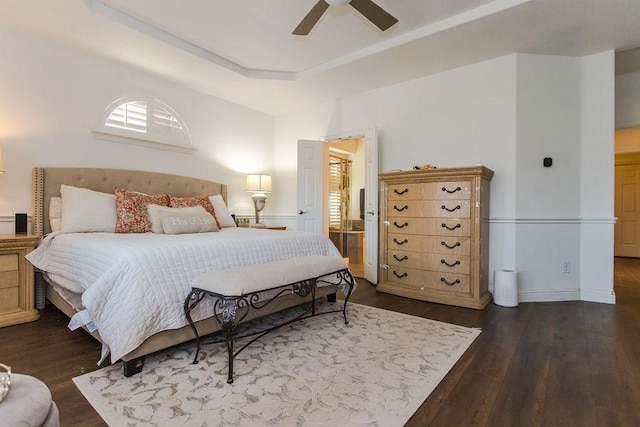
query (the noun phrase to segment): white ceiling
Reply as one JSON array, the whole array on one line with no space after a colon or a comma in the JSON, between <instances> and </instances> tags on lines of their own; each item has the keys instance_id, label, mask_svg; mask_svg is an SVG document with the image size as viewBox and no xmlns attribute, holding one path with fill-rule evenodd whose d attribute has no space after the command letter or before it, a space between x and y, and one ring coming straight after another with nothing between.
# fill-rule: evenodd
<instances>
[{"instance_id":1,"label":"white ceiling","mask_svg":"<svg viewBox=\"0 0 640 427\"><path fill-rule=\"evenodd\" d=\"M53 40L144 69L197 90L271 114L278 114L307 107L312 104L350 95L516 52L573 56L581 56L612 49L622 51L640 47L640 0L374 0L400 22L383 33L349 5L330 7L308 36L294 36L290 33L318 0L0 0L0 25ZM630 52L618 62L627 71L635 69L640 57L636 52Z\"/></svg>"}]
</instances>

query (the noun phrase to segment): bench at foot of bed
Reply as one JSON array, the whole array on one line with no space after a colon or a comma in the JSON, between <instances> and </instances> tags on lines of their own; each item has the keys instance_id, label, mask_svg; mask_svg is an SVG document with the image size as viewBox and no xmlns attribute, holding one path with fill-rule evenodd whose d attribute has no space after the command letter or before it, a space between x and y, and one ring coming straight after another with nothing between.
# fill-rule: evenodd
<instances>
[{"instance_id":1,"label":"bench at foot of bed","mask_svg":"<svg viewBox=\"0 0 640 427\"><path fill-rule=\"evenodd\" d=\"M246 347L269 332L292 322L319 314L342 312L346 324L348 323L346 309L348 300L355 286L355 281L346 264L342 258L327 256L306 256L297 258L222 270L212 270L196 278L192 284L192 290L185 300L184 305L185 315L195 335L197 346L193 364L197 363L200 349L200 338L190 313L206 295L216 298L215 307L215 318L219 323L226 342L228 355L228 383L233 383L233 359ZM290 293L295 294L301 297L311 296L310 308L299 316L280 325L251 334L256 336L238 350L234 352L234 343L236 328L252 309L257 310L265 307L282 295ZM345 299L342 309L319 313L315 309L315 287L323 285L340 285L344 291ZM276 294L265 300L260 300L259 295L267 290Z\"/></svg>"}]
</instances>

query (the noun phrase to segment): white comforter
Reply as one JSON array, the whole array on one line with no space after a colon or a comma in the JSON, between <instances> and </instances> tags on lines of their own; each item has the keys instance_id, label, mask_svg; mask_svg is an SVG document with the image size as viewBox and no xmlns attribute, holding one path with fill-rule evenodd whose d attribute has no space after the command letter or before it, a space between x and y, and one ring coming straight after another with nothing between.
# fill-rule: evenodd
<instances>
[{"instance_id":1,"label":"white comforter","mask_svg":"<svg viewBox=\"0 0 640 427\"><path fill-rule=\"evenodd\" d=\"M91 233L51 234L27 258L35 267L46 272L53 281L71 291L82 294L83 309L71 319L70 326L88 325L97 329L103 341L103 360L110 350L112 363L137 347L147 338L159 331L178 328L187 324L183 310L183 302L190 290L193 278L210 270L236 267L254 263L262 263L306 255L320 255L341 256L328 237L318 233L237 228L225 228L218 232L180 235ZM203 301L192 314L195 320L211 315L213 310L211 301Z\"/></svg>"}]
</instances>

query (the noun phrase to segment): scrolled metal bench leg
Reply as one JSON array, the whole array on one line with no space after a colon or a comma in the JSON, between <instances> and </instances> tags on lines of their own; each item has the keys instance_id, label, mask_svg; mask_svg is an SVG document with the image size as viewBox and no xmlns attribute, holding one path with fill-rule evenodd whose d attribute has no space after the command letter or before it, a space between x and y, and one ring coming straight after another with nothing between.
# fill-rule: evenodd
<instances>
[{"instance_id":1,"label":"scrolled metal bench leg","mask_svg":"<svg viewBox=\"0 0 640 427\"><path fill-rule=\"evenodd\" d=\"M315 299L316 289L317 284L316 280L313 280L312 283L311 292L312 298L311 296L312 302L312 316L315 316L316 312L316 303Z\"/></svg>"},{"instance_id":2,"label":"scrolled metal bench leg","mask_svg":"<svg viewBox=\"0 0 640 427\"><path fill-rule=\"evenodd\" d=\"M196 290L192 290L189 294L185 300L184 305L184 309L185 315L192 330L195 336L196 340L196 352L192 364L198 364L198 357L200 349L200 338L194 323L190 314L191 310L202 300L205 294L204 292Z\"/></svg>"},{"instance_id":3,"label":"scrolled metal bench leg","mask_svg":"<svg viewBox=\"0 0 640 427\"><path fill-rule=\"evenodd\" d=\"M354 283L354 279L352 275L348 269L339 273L339 275L343 275L342 279L344 279L349 287L348 291L345 297L343 308L343 313L345 324L348 324L347 313L346 311L347 307L347 303L353 291Z\"/></svg>"},{"instance_id":4,"label":"scrolled metal bench leg","mask_svg":"<svg viewBox=\"0 0 640 427\"><path fill-rule=\"evenodd\" d=\"M234 350L234 335L236 324L236 315L239 303L237 298L231 298L227 299L225 298L222 303L222 318L221 327L225 334L225 338L228 352L228 376L227 383L233 383L233 372Z\"/></svg>"}]
</instances>

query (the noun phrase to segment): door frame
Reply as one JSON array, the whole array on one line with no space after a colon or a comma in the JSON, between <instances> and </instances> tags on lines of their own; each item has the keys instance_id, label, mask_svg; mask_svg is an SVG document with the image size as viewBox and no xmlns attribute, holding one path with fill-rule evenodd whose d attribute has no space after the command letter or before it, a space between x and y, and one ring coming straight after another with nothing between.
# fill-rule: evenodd
<instances>
[{"instance_id":1,"label":"door frame","mask_svg":"<svg viewBox=\"0 0 640 427\"><path fill-rule=\"evenodd\" d=\"M365 143L365 216L364 224L365 228L365 248L364 271L365 279L374 284L378 284L379 262L379 206L378 202L379 192L378 176L379 172L378 167L378 144L376 127L367 129L342 132L321 137L325 143L334 142L347 139L363 139ZM323 182L327 182L326 169L322 172L325 176ZM328 235L328 218L327 220L326 232ZM326 203L326 195L322 203ZM326 206L323 210L326 215Z\"/></svg>"}]
</instances>

